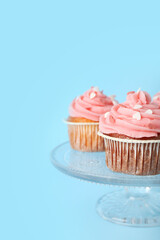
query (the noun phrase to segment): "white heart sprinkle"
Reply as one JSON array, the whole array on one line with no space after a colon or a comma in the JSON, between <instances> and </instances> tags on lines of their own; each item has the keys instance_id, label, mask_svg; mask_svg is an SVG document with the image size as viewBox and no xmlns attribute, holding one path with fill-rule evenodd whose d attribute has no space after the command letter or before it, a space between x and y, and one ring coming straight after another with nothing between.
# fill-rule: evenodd
<instances>
[{"instance_id":1,"label":"white heart sprinkle","mask_svg":"<svg viewBox=\"0 0 160 240\"><path fill-rule=\"evenodd\" d=\"M90 99L91 99L95 98L96 94L97 93L93 92L90 94Z\"/></svg>"},{"instance_id":2,"label":"white heart sprinkle","mask_svg":"<svg viewBox=\"0 0 160 240\"><path fill-rule=\"evenodd\" d=\"M97 87L93 87L93 91L99 92L99 88Z\"/></svg>"},{"instance_id":3,"label":"white heart sprinkle","mask_svg":"<svg viewBox=\"0 0 160 240\"><path fill-rule=\"evenodd\" d=\"M150 109L149 109L144 113L148 114L152 114L154 112Z\"/></svg>"},{"instance_id":4,"label":"white heart sprinkle","mask_svg":"<svg viewBox=\"0 0 160 240\"><path fill-rule=\"evenodd\" d=\"M110 99L113 100L114 100L116 96L117 95L112 95L108 97L112 98Z\"/></svg>"},{"instance_id":5,"label":"white heart sprinkle","mask_svg":"<svg viewBox=\"0 0 160 240\"><path fill-rule=\"evenodd\" d=\"M141 90L141 89L140 87L137 91L138 94Z\"/></svg>"},{"instance_id":6,"label":"white heart sprinkle","mask_svg":"<svg viewBox=\"0 0 160 240\"><path fill-rule=\"evenodd\" d=\"M137 113L133 114L133 119L140 120L141 120L141 114L139 112L135 112Z\"/></svg>"},{"instance_id":7,"label":"white heart sprinkle","mask_svg":"<svg viewBox=\"0 0 160 240\"><path fill-rule=\"evenodd\" d=\"M142 105L138 105L138 104L134 106L134 109L138 109L142 108Z\"/></svg>"},{"instance_id":8,"label":"white heart sprinkle","mask_svg":"<svg viewBox=\"0 0 160 240\"><path fill-rule=\"evenodd\" d=\"M108 115L109 116L110 113L108 112L107 111L104 115L104 116L106 119Z\"/></svg>"},{"instance_id":9,"label":"white heart sprinkle","mask_svg":"<svg viewBox=\"0 0 160 240\"><path fill-rule=\"evenodd\" d=\"M156 100L160 97L160 96L156 95L158 96L154 96L153 99Z\"/></svg>"},{"instance_id":10,"label":"white heart sprinkle","mask_svg":"<svg viewBox=\"0 0 160 240\"><path fill-rule=\"evenodd\" d=\"M118 101L114 100L112 100L113 105L117 105L118 103Z\"/></svg>"}]
</instances>

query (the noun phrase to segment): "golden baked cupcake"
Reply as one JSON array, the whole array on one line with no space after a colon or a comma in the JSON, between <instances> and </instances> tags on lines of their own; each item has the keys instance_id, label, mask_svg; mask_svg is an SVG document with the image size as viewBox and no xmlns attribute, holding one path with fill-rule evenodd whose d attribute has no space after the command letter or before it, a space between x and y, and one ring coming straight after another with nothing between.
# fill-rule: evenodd
<instances>
[{"instance_id":1,"label":"golden baked cupcake","mask_svg":"<svg viewBox=\"0 0 160 240\"><path fill-rule=\"evenodd\" d=\"M136 92L129 92L127 95L127 99L124 103L113 106L108 114L101 116L100 121L100 136L104 137L105 142L106 162L107 166L113 171L136 175L153 175L160 174L160 106L152 102L150 95L146 92L140 90Z\"/></svg>"},{"instance_id":2,"label":"golden baked cupcake","mask_svg":"<svg viewBox=\"0 0 160 240\"><path fill-rule=\"evenodd\" d=\"M68 125L68 131L70 143L71 147L76 150L87 152L93 152L104 151L104 141L102 137L98 136L99 124L99 117L103 114L109 111L114 104L117 104L117 102L114 98L114 96L108 97L102 93L104 91L100 91L98 87L91 87L91 89L87 91L82 95L74 99L69 108L69 116L67 120L65 121Z\"/></svg>"}]
</instances>

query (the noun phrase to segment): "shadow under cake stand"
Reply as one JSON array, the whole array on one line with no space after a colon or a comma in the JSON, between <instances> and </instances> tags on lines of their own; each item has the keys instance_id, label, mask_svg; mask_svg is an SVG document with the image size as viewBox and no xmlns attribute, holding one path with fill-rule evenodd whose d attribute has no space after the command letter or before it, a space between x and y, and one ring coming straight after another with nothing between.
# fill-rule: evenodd
<instances>
[{"instance_id":1,"label":"shadow under cake stand","mask_svg":"<svg viewBox=\"0 0 160 240\"><path fill-rule=\"evenodd\" d=\"M97 212L103 219L119 224L136 227L151 227L160 226L160 193L159 189L160 185L160 175L150 176L136 176L119 173L115 173L108 169L105 163L105 152L99 152L93 153L74 151L76 150L71 149L69 142L65 142L54 149L51 154L52 162L55 167L62 172L73 177L84 180L96 183L120 186L124 186L120 190L109 193L101 197L98 201L96 207Z\"/></svg>"}]
</instances>

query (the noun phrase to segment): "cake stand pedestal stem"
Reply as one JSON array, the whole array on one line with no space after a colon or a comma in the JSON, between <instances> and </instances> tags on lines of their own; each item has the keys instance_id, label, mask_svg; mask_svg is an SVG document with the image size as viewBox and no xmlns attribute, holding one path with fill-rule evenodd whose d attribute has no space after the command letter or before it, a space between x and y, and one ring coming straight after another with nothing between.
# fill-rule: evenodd
<instances>
[{"instance_id":1,"label":"cake stand pedestal stem","mask_svg":"<svg viewBox=\"0 0 160 240\"><path fill-rule=\"evenodd\" d=\"M99 215L104 219L118 224L130 226L135 227L151 227L160 226L160 188L153 188L147 187L143 188L133 188L135 187L127 188L123 188L123 189L109 193L103 196L98 200L96 208Z\"/></svg>"}]
</instances>

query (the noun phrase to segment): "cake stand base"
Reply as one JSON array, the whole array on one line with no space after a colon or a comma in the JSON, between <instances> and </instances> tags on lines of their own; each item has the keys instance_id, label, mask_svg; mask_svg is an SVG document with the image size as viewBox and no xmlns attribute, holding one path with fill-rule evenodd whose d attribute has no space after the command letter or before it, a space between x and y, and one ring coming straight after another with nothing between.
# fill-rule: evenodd
<instances>
[{"instance_id":1,"label":"cake stand base","mask_svg":"<svg viewBox=\"0 0 160 240\"><path fill-rule=\"evenodd\" d=\"M97 204L97 210L100 216L109 221L119 224L136 227L151 227L160 226L160 175L144 176L129 175L121 173L113 172L107 168L105 161L105 152L81 152L71 149L69 141L58 146L53 150L51 155L52 159L52 162L57 169L66 174L79 179L102 184L119 186L122 190L107 194L100 199ZM129 187L128 189L124 187Z\"/></svg>"},{"instance_id":2,"label":"cake stand base","mask_svg":"<svg viewBox=\"0 0 160 240\"><path fill-rule=\"evenodd\" d=\"M131 188L129 189L125 188L122 190L112 192L107 194L100 198L97 204L97 211L100 216L104 219L111 222L127 226L136 227L153 227L160 226L160 193L157 189L153 190L147 187L145 188Z\"/></svg>"}]
</instances>

